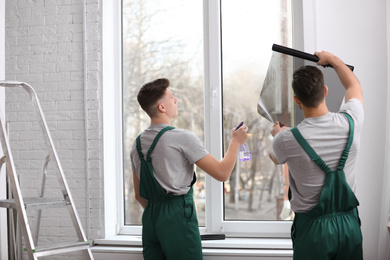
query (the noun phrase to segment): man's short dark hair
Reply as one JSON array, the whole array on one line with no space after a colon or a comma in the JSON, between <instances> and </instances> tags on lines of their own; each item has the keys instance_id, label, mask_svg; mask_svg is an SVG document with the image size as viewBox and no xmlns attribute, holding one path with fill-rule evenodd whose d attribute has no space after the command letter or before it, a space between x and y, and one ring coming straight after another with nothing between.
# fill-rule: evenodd
<instances>
[{"instance_id":1,"label":"man's short dark hair","mask_svg":"<svg viewBox=\"0 0 390 260\"><path fill-rule=\"evenodd\" d=\"M318 106L322 102L324 98L324 82L323 73L317 67L311 66L302 66L295 71L293 75L292 87L295 94L300 101L304 106L313 108Z\"/></svg>"},{"instance_id":2,"label":"man's short dark hair","mask_svg":"<svg viewBox=\"0 0 390 260\"><path fill-rule=\"evenodd\" d=\"M170 84L169 80L165 78L160 78L155 80L154 80L143 85L140 90L137 96L137 99L141 107L150 117L154 117L157 113L157 108L156 104L164 95L166 91Z\"/></svg>"}]
</instances>

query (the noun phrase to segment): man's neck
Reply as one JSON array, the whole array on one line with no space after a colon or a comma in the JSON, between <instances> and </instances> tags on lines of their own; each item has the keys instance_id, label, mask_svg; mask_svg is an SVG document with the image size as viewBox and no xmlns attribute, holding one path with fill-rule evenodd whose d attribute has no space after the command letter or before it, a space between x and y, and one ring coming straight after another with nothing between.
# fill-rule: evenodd
<instances>
[{"instance_id":1,"label":"man's neck","mask_svg":"<svg viewBox=\"0 0 390 260\"><path fill-rule=\"evenodd\" d=\"M170 125L170 120L166 118L156 117L155 118L151 118L151 125L160 124L166 124Z\"/></svg>"},{"instance_id":2,"label":"man's neck","mask_svg":"<svg viewBox=\"0 0 390 260\"><path fill-rule=\"evenodd\" d=\"M304 116L304 118L309 118L318 117L326 115L329 111L325 103L322 103L322 104L315 108L308 108L306 107L302 109Z\"/></svg>"}]
</instances>

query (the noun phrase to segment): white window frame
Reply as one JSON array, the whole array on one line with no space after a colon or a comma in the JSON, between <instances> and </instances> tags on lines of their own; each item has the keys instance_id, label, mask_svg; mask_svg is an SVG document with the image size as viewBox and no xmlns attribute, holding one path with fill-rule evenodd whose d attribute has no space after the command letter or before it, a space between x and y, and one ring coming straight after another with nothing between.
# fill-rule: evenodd
<instances>
[{"instance_id":1,"label":"white window frame","mask_svg":"<svg viewBox=\"0 0 390 260\"><path fill-rule=\"evenodd\" d=\"M121 125L122 118L121 79L121 22L122 12L121 0L103 1L103 80L104 156L105 219L105 234L106 238L118 235L140 235L142 230L141 226L125 226L124 221L122 144ZM222 126L222 82L221 73L220 0L203 0L204 17L205 105L205 120L205 145L208 151L218 159L222 158L223 153ZM223 221L223 185L206 174L206 213L206 222L205 227L200 227L201 234L208 233L223 233L232 237L273 237L286 238L290 236L291 221ZM301 1L294 1L294 12L302 13ZM299 18L293 26L299 28L302 24ZM295 41L294 46L301 45ZM210 138L217 135L221 138Z\"/></svg>"},{"instance_id":2,"label":"white window frame","mask_svg":"<svg viewBox=\"0 0 390 260\"><path fill-rule=\"evenodd\" d=\"M123 186L122 137L120 133L122 125L122 114L121 109L122 105L121 92L122 81L121 70L122 57L121 54L121 22L121 0L115 0L111 1L102 1L102 54L103 60L102 65L103 97L103 135L104 157L104 206L105 216L104 220L105 228L105 237L114 237L122 232L120 223L124 223L123 218L122 210L123 200Z\"/></svg>"},{"instance_id":3,"label":"white window frame","mask_svg":"<svg viewBox=\"0 0 390 260\"><path fill-rule=\"evenodd\" d=\"M5 80L5 1L1 1L0 4L0 66L0 80ZM8 243L7 208L1 208L0 211L0 259L8 259ZM0 199L6 199L6 164L3 164L0 170ZM5 88L0 88L0 111L2 119L5 120ZM0 147L0 159L3 155L3 151Z\"/></svg>"}]
</instances>

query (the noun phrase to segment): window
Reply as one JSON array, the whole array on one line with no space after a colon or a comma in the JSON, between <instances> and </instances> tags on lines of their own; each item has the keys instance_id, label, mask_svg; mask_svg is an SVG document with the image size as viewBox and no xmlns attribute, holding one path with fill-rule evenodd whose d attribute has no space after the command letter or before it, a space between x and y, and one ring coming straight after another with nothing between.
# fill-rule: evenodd
<instances>
[{"instance_id":1,"label":"window","mask_svg":"<svg viewBox=\"0 0 390 260\"><path fill-rule=\"evenodd\" d=\"M230 139L230 129L243 120L250 128L248 143L252 154L252 159L242 162L239 159L230 179L224 186L224 220L279 220L280 207L283 202L283 175L281 166L275 166L267 155L272 142L269 132L273 124L259 115L256 109L259 96L266 78L272 53L272 44L276 43L291 46L291 9L288 1L257 1L253 0L233 1L221 0L221 12L222 20L221 24L222 38L223 110L224 142L226 148ZM280 91L281 86L272 86L271 90L274 107L271 113L275 116L285 114L284 118L279 120L290 126L290 111L288 107L282 109L282 103L288 106L289 102L282 102L282 93L286 93L291 89L286 81L283 85L285 92ZM288 72L285 67L284 75Z\"/></svg>"},{"instance_id":2,"label":"window","mask_svg":"<svg viewBox=\"0 0 390 260\"><path fill-rule=\"evenodd\" d=\"M123 188L120 195L121 205L119 219L123 219L119 233L128 234L139 234L141 221L142 210L134 198L132 183L132 172L129 154L133 142L139 133L149 125L149 118L139 107L136 97L139 88L146 82L159 77L168 77L171 82L171 89L178 98L179 116L172 122L175 127L189 129L204 141L206 147L217 159L221 159L231 137L231 129L243 120L251 128L248 143L252 153L252 159L245 162L238 161L229 181L223 184L214 180L199 169L196 169L198 180L194 188L199 223L201 232L221 232L234 235L278 237L289 236L290 222L278 220L283 191L282 166L274 166L268 158L267 150L271 142L268 133L272 124L258 114L256 110L257 102L267 71L272 53L271 47L273 43L291 46L292 38L290 1L224 0L201 1L197 0L122 0L122 112ZM279 111L272 111L277 114L291 116L289 110L280 106Z\"/></svg>"},{"instance_id":3,"label":"window","mask_svg":"<svg viewBox=\"0 0 390 260\"><path fill-rule=\"evenodd\" d=\"M171 83L170 89L178 99L179 116L172 123L175 127L192 130L202 141L204 137L204 90L202 2L198 0L172 0L168 1L158 0L149 1L141 0L123 0L123 88L122 92L123 102L123 133L124 169L125 225L141 224L142 209L134 197L132 181L132 171L129 156L132 144L135 139L150 123L149 116L140 108L136 98L139 88L145 83L154 79L164 77L169 79ZM204 226L204 173L197 171L197 182L194 188L194 197L197 205L199 224Z\"/></svg>"}]
</instances>

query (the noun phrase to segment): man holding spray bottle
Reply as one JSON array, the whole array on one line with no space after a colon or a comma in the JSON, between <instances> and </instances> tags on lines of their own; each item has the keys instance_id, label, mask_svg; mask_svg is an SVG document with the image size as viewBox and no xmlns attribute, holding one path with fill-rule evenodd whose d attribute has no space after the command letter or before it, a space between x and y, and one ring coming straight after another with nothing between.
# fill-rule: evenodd
<instances>
[{"instance_id":1,"label":"man holding spray bottle","mask_svg":"<svg viewBox=\"0 0 390 260\"><path fill-rule=\"evenodd\" d=\"M193 197L192 186L196 180L194 169L195 164L215 179L222 182L228 179L235 164L240 145L244 144L247 139L248 128L244 123L236 129L232 129L232 137L227 152L222 160L218 160L205 150L198 137L190 131L172 127L171 122L178 114L177 104L178 100L169 89L170 81L164 77L144 84L139 91L137 98L142 109L147 113L151 120L150 126L141 133L134 143L130 155L132 164L135 198L144 209L142 220L142 235L143 255L145 260L174 260L178 259L197 260L202 260L202 248L196 212Z\"/></svg>"}]
</instances>

